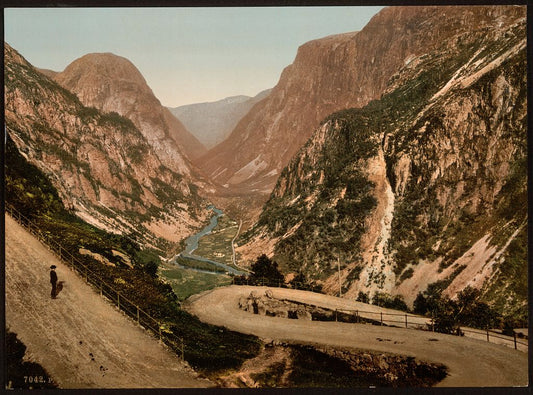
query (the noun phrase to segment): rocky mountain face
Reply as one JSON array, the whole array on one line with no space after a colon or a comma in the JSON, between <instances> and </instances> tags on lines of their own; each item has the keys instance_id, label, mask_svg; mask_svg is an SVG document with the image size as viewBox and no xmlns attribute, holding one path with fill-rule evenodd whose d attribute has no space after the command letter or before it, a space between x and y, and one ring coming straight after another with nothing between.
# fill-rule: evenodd
<instances>
[{"instance_id":1,"label":"rocky mountain face","mask_svg":"<svg viewBox=\"0 0 533 395\"><path fill-rule=\"evenodd\" d=\"M202 144L208 149L212 148L227 138L242 117L247 114L255 104L267 97L271 90L266 90L253 97L243 95L230 97L214 102L199 103L186 105L169 109Z\"/></svg>"},{"instance_id":2,"label":"rocky mountain face","mask_svg":"<svg viewBox=\"0 0 533 395\"><path fill-rule=\"evenodd\" d=\"M160 150L152 146L150 141L130 119L121 116L115 112L105 112L83 105L77 96L39 72L11 47L5 43L5 117L7 132L23 156L31 163L37 166L52 182L66 206L87 222L112 232L139 235L146 243L153 244L160 238L174 242L182 239L194 228L198 227L207 215L197 191L197 186L193 184L185 159L180 158L179 166L170 169L159 156Z\"/></svg>"},{"instance_id":3,"label":"rocky mountain face","mask_svg":"<svg viewBox=\"0 0 533 395\"><path fill-rule=\"evenodd\" d=\"M328 116L282 172L257 224L240 239L238 251L245 261L254 259L258 250L275 258L287 272L301 272L322 283L325 291L334 294L339 290L339 269L343 296L354 298L361 292L382 292L403 296L408 304L431 283L450 297L469 285L482 290L484 297L504 312L519 311L527 315L527 129L526 28L525 7L413 7L386 9L368 24L375 35L371 40L389 48L390 61L397 64L398 71L381 74L386 57L378 61L372 54L365 74L359 78L367 84L346 84L344 89L357 91L366 86L358 104L366 106L341 111ZM320 58L338 57L339 43ZM264 105L279 94L281 81ZM358 43L366 29L348 39ZM395 54L393 41L406 50ZM379 99L368 102L379 90L384 93ZM376 65L375 73L382 76L374 80L372 64ZM412 40L426 42L426 50Z\"/></svg>"},{"instance_id":4,"label":"rocky mountain face","mask_svg":"<svg viewBox=\"0 0 533 395\"><path fill-rule=\"evenodd\" d=\"M92 53L84 56L74 61L66 67L64 71L54 76L56 82L77 95L83 105L96 108L104 112L115 112L131 120L152 146L162 161L168 168L181 174L189 175L191 171L190 161L205 153L206 149L157 99L141 74L130 61L122 57L109 53Z\"/></svg>"},{"instance_id":5,"label":"rocky mountain face","mask_svg":"<svg viewBox=\"0 0 533 395\"><path fill-rule=\"evenodd\" d=\"M284 70L279 81L267 99L258 104L241 120L227 140L214 148L201 161L203 171L218 183L247 194L254 192L269 194L282 170L319 125L322 120L332 112L352 107L362 107L372 100L380 98L392 76L413 59L433 50L443 42L456 35L469 32L472 27L482 28L507 23L522 11L516 10L509 11L488 7L454 7L392 7L384 9L371 20L360 32L337 35L309 42L300 47L293 63Z\"/></svg>"}]
</instances>

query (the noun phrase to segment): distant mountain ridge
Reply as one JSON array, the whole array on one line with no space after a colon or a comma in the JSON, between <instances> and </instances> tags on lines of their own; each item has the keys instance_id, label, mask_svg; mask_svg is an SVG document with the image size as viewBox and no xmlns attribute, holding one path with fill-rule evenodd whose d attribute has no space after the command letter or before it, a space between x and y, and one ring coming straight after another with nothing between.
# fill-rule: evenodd
<instances>
[{"instance_id":1,"label":"distant mountain ridge","mask_svg":"<svg viewBox=\"0 0 533 395\"><path fill-rule=\"evenodd\" d=\"M267 97L271 90L270 89L261 92L253 97L242 95L229 97L224 99L213 102L208 102L185 105L169 109L186 127L205 147L209 149L222 142L231 132L235 127L241 118L258 102Z\"/></svg>"},{"instance_id":2,"label":"distant mountain ridge","mask_svg":"<svg viewBox=\"0 0 533 395\"><path fill-rule=\"evenodd\" d=\"M279 81L268 97L256 106L243 118L225 141L212 149L202 160L201 167L205 174L221 185L246 194L254 192L268 195L274 186L281 171L307 140L325 117L333 112L352 107L362 107L372 100L379 99L392 76L413 59L432 50L446 39L474 26L482 27L506 21L509 17L496 8L459 6L441 7L410 7L387 7L374 16L361 31L331 36L305 43L299 48L294 62L283 70Z\"/></svg>"}]
</instances>

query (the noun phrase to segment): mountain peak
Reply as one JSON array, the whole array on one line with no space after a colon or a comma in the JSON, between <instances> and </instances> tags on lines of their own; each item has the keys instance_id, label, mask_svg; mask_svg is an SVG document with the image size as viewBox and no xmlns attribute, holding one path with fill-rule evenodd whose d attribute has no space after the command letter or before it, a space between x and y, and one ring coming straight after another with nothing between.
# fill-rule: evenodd
<instances>
[{"instance_id":1,"label":"mountain peak","mask_svg":"<svg viewBox=\"0 0 533 395\"><path fill-rule=\"evenodd\" d=\"M131 61L123 57L110 53L90 53L75 60L54 78L59 84L76 94L84 105L94 107L105 112L115 112L130 119L152 144L163 161L169 168L182 174L190 174L190 165L187 159L193 159L205 152L205 147L174 117L164 108L156 97L140 72Z\"/></svg>"},{"instance_id":2,"label":"mountain peak","mask_svg":"<svg viewBox=\"0 0 533 395\"><path fill-rule=\"evenodd\" d=\"M93 106L100 107L102 99L104 100L105 92L99 89L97 95L90 98L86 97L88 93L83 91L82 87L91 87L102 86L107 84L128 83L130 91L133 88L139 91L153 95L144 78L137 68L126 58L110 53L90 53L77 59L67 66L64 71L58 74L55 78L57 82L64 86L68 87L77 93L85 96L79 98L83 102L86 100L91 101Z\"/></svg>"}]
</instances>

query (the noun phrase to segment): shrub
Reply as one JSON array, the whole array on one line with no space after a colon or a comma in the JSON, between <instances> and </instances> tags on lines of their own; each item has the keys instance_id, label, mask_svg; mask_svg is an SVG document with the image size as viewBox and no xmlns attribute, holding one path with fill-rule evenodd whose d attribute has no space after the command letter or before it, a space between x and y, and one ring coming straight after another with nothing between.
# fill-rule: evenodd
<instances>
[{"instance_id":1,"label":"shrub","mask_svg":"<svg viewBox=\"0 0 533 395\"><path fill-rule=\"evenodd\" d=\"M368 292L364 293L366 292L359 291L356 301L364 303L369 303L369 297Z\"/></svg>"},{"instance_id":2,"label":"shrub","mask_svg":"<svg viewBox=\"0 0 533 395\"><path fill-rule=\"evenodd\" d=\"M157 276L157 271L160 263L161 263L159 255L155 251L148 249L136 251L134 258L134 264L141 269L154 278Z\"/></svg>"},{"instance_id":3,"label":"shrub","mask_svg":"<svg viewBox=\"0 0 533 395\"><path fill-rule=\"evenodd\" d=\"M249 277L250 283L259 283L263 282L272 283L276 284L283 281L284 277L281 273L278 268L278 264L274 261L273 261L264 254L260 255L255 262L251 267L251 271L254 273Z\"/></svg>"},{"instance_id":4,"label":"shrub","mask_svg":"<svg viewBox=\"0 0 533 395\"><path fill-rule=\"evenodd\" d=\"M394 298L389 294L377 291L374 295L372 302L372 304L377 305L381 307L389 308L398 310L407 311L408 308L401 295L396 295Z\"/></svg>"}]
</instances>

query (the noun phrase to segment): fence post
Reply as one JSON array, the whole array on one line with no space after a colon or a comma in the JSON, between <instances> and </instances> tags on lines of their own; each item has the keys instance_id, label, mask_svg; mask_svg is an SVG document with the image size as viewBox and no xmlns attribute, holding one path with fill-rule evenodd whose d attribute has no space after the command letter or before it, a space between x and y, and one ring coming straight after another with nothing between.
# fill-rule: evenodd
<instances>
[{"instance_id":1,"label":"fence post","mask_svg":"<svg viewBox=\"0 0 533 395\"><path fill-rule=\"evenodd\" d=\"M104 284L100 283L100 296L103 296L103 285Z\"/></svg>"},{"instance_id":2,"label":"fence post","mask_svg":"<svg viewBox=\"0 0 533 395\"><path fill-rule=\"evenodd\" d=\"M358 310L356 310L356 323L359 323L359 317Z\"/></svg>"},{"instance_id":3,"label":"fence post","mask_svg":"<svg viewBox=\"0 0 533 395\"><path fill-rule=\"evenodd\" d=\"M516 351L517 348L517 337L516 332L513 331L514 341L514 347Z\"/></svg>"},{"instance_id":4,"label":"fence post","mask_svg":"<svg viewBox=\"0 0 533 395\"><path fill-rule=\"evenodd\" d=\"M408 323L407 314L405 314L405 327L408 328Z\"/></svg>"},{"instance_id":5,"label":"fence post","mask_svg":"<svg viewBox=\"0 0 533 395\"><path fill-rule=\"evenodd\" d=\"M381 316L380 321L382 327L383 324L383 314L384 313L380 312L380 318Z\"/></svg>"},{"instance_id":6,"label":"fence post","mask_svg":"<svg viewBox=\"0 0 533 395\"><path fill-rule=\"evenodd\" d=\"M120 294L121 293L117 292L117 306L119 310L120 308Z\"/></svg>"},{"instance_id":7,"label":"fence post","mask_svg":"<svg viewBox=\"0 0 533 395\"><path fill-rule=\"evenodd\" d=\"M159 335L159 340L162 341L161 325L158 321Z\"/></svg>"},{"instance_id":8,"label":"fence post","mask_svg":"<svg viewBox=\"0 0 533 395\"><path fill-rule=\"evenodd\" d=\"M337 309L335 309L335 319L336 323L338 320L337 313Z\"/></svg>"},{"instance_id":9,"label":"fence post","mask_svg":"<svg viewBox=\"0 0 533 395\"><path fill-rule=\"evenodd\" d=\"M139 325L140 323L140 319L139 308L140 307L136 306L137 310L137 321Z\"/></svg>"},{"instance_id":10,"label":"fence post","mask_svg":"<svg viewBox=\"0 0 533 395\"><path fill-rule=\"evenodd\" d=\"M183 361L184 359L184 341L182 336L181 338L181 355Z\"/></svg>"},{"instance_id":11,"label":"fence post","mask_svg":"<svg viewBox=\"0 0 533 395\"><path fill-rule=\"evenodd\" d=\"M487 327L486 332L487 338L487 342L489 342L489 331Z\"/></svg>"}]
</instances>

